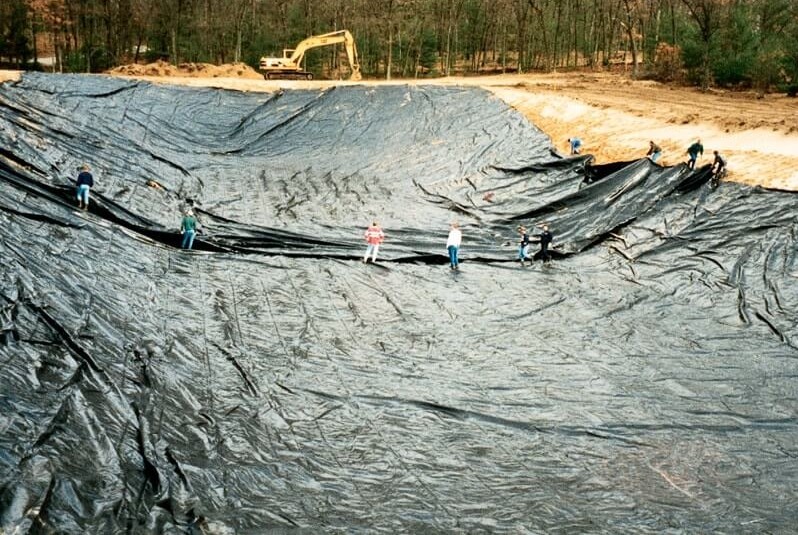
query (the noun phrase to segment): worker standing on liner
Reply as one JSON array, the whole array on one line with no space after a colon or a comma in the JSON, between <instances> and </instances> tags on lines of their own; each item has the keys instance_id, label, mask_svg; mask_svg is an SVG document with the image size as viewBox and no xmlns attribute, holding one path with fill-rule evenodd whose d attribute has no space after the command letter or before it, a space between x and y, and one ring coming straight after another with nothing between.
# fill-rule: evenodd
<instances>
[{"instance_id":1,"label":"worker standing on liner","mask_svg":"<svg viewBox=\"0 0 798 535\"><path fill-rule=\"evenodd\" d=\"M687 149L687 152L689 157L688 164L689 169L695 169L696 162L699 156L703 156L704 148L699 138Z\"/></svg>"},{"instance_id":2,"label":"worker standing on liner","mask_svg":"<svg viewBox=\"0 0 798 535\"><path fill-rule=\"evenodd\" d=\"M377 221L375 219L365 232L364 237L367 243L367 248L363 259L363 263L367 263L369 255L372 254L372 263L376 263L379 248L385 237L382 229Z\"/></svg>"},{"instance_id":3,"label":"worker standing on liner","mask_svg":"<svg viewBox=\"0 0 798 535\"><path fill-rule=\"evenodd\" d=\"M520 236L520 241L518 251L518 258L522 267L525 265L525 261L528 255L529 241L529 235L526 228L523 225L518 227L518 231Z\"/></svg>"},{"instance_id":4,"label":"worker standing on liner","mask_svg":"<svg viewBox=\"0 0 798 535\"><path fill-rule=\"evenodd\" d=\"M77 186L76 194L79 208L82 209L87 210L89 205L90 189L94 184L93 177L90 172L90 168L88 164L83 164L81 167L81 171L78 176L76 182L76 188Z\"/></svg>"},{"instance_id":5,"label":"worker standing on liner","mask_svg":"<svg viewBox=\"0 0 798 535\"><path fill-rule=\"evenodd\" d=\"M549 230L548 224L541 225L542 232L540 235L540 249L539 254L542 260L549 261L551 258L548 248L553 239L553 234Z\"/></svg>"},{"instance_id":6,"label":"worker standing on liner","mask_svg":"<svg viewBox=\"0 0 798 535\"><path fill-rule=\"evenodd\" d=\"M188 250L192 249L197 229L197 220L194 215L193 211L190 209L186 211L181 223L181 233L183 236L181 248Z\"/></svg>"},{"instance_id":7,"label":"worker standing on liner","mask_svg":"<svg viewBox=\"0 0 798 535\"><path fill-rule=\"evenodd\" d=\"M711 168L711 177L710 184L712 188L717 187L721 179L725 178L727 169L727 161L717 150L713 151L714 159Z\"/></svg>"},{"instance_id":8,"label":"worker standing on liner","mask_svg":"<svg viewBox=\"0 0 798 535\"><path fill-rule=\"evenodd\" d=\"M459 270L459 258L458 260L459 249L461 245L462 235L457 222L452 222L447 240L447 249L450 261L450 266L452 270Z\"/></svg>"}]
</instances>

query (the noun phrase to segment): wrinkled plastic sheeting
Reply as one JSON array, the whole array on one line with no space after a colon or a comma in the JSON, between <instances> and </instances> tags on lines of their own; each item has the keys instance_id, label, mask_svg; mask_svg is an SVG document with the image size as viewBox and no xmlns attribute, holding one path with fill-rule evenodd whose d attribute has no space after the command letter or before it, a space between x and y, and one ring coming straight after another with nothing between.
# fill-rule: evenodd
<instances>
[{"instance_id":1,"label":"wrinkled plastic sheeting","mask_svg":"<svg viewBox=\"0 0 798 535\"><path fill-rule=\"evenodd\" d=\"M510 108L483 90L425 86L354 87L258 94L169 87L101 77L29 75L0 89L0 430L0 530L67 533L328 531L495 532L789 532L796 524L798 421L796 417L796 196L724 183L712 190L706 168L658 167L645 160L593 167L589 157L560 158L547 137ZM518 266L516 226L548 222L555 236L553 262ZM191 253L178 250L180 209L194 205L205 230ZM377 265L361 264L363 230L376 217L388 234ZM73 179L84 161L91 165L97 181L88 213L75 209ZM463 226L462 270L452 273L446 264L445 233L454 219Z\"/></svg>"}]
</instances>

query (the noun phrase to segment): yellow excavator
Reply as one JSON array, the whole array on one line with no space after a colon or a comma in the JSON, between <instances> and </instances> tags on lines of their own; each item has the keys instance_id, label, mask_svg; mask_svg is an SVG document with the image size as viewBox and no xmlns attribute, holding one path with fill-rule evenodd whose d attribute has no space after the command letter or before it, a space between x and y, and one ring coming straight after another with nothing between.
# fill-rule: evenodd
<instances>
[{"instance_id":1,"label":"yellow excavator","mask_svg":"<svg viewBox=\"0 0 798 535\"><path fill-rule=\"evenodd\" d=\"M312 80L313 74L303 69L301 65L306 51L312 48L343 43L348 57L351 70L350 80L356 81L361 80L360 66L358 62L355 42L351 33L347 29L310 37L300 42L295 49L283 49L283 58L261 57L258 68L263 72L264 79L269 80L279 78L298 78Z\"/></svg>"}]
</instances>

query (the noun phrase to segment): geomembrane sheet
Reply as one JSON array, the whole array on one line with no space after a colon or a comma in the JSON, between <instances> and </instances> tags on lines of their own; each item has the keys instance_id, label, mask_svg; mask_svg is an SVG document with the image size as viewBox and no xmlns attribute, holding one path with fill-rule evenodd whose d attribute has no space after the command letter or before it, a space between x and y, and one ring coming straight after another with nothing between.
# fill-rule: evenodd
<instances>
[{"instance_id":1,"label":"geomembrane sheet","mask_svg":"<svg viewBox=\"0 0 798 535\"><path fill-rule=\"evenodd\" d=\"M11 533L397 533L790 533L798 523L798 399L796 195L727 183L711 188L708 168L659 167L647 160L592 167L590 156L562 158L546 135L489 92L473 88L395 85L256 93L174 87L96 76L28 74L0 89L0 531ZM554 235L554 260L518 265L516 228L548 222ZM387 232L377 265L362 264L363 232L374 218ZM76 168L88 162L96 180L89 211L78 211L74 197ZM193 205L203 226L193 251L179 250L181 211ZM449 223L457 220L463 229L462 270L449 270L445 246Z\"/></svg>"}]
</instances>

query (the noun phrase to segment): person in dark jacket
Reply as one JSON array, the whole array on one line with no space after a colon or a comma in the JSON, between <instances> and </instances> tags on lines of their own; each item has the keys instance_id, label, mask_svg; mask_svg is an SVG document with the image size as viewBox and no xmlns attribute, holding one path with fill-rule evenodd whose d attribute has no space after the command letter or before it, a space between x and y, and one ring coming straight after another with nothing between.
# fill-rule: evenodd
<instances>
[{"instance_id":1,"label":"person in dark jacket","mask_svg":"<svg viewBox=\"0 0 798 535\"><path fill-rule=\"evenodd\" d=\"M695 169L695 165L698 157L703 155L704 149L703 145L701 143L700 138L687 149L687 152L689 157L688 164L689 169Z\"/></svg>"},{"instance_id":2,"label":"person in dark jacket","mask_svg":"<svg viewBox=\"0 0 798 535\"><path fill-rule=\"evenodd\" d=\"M192 249L193 244L197 229L197 221L192 210L188 210L182 220L181 225L181 233L183 236L181 247L188 250Z\"/></svg>"},{"instance_id":3,"label":"person in dark jacket","mask_svg":"<svg viewBox=\"0 0 798 535\"><path fill-rule=\"evenodd\" d=\"M720 177L725 172L727 165L727 161L717 150L713 151L714 157L711 170L713 175Z\"/></svg>"},{"instance_id":4,"label":"person in dark jacket","mask_svg":"<svg viewBox=\"0 0 798 535\"><path fill-rule=\"evenodd\" d=\"M542 260L549 261L551 258L548 248L553 239L553 235L549 230L548 224L543 224L541 228L543 232L540 235L540 249L539 254Z\"/></svg>"},{"instance_id":5,"label":"person in dark jacket","mask_svg":"<svg viewBox=\"0 0 798 535\"><path fill-rule=\"evenodd\" d=\"M78 176L76 181L77 191L77 199L79 208L86 210L89 205L89 199L90 189L94 184L93 177L87 164L85 164L81 167L81 171Z\"/></svg>"},{"instance_id":6,"label":"person in dark jacket","mask_svg":"<svg viewBox=\"0 0 798 535\"><path fill-rule=\"evenodd\" d=\"M528 255L529 239L529 235L526 228L523 226L519 226L518 231L520 235L520 241L518 251L518 258L521 264L521 266L525 266L525 261Z\"/></svg>"}]
</instances>

